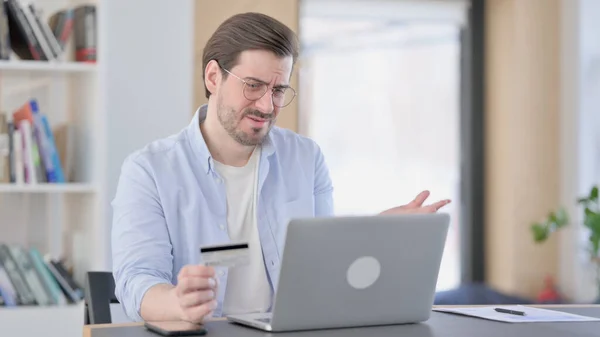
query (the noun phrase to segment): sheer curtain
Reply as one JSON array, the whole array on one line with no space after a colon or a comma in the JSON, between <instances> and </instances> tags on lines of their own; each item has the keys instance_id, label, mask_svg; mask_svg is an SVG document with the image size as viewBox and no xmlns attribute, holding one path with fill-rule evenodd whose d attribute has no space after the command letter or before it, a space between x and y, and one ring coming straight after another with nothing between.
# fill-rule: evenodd
<instances>
[{"instance_id":1,"label":"sheer curtain","mask_svg":"<svg viewBox=\"0 0 600 337\"><path fill-rule=\"evenodd\" d=\"M300 132L316 140L323 150L333 179L336 214L372 214L387 208L409 202L421 191L427 189L433 193L429 201L450 197L454 202L443 210L453 216L439 278L438 290L450 289L460 283L459 203L460 195L460 27L464 4L460 1L349 1L342 5L335 1L305 1L301 12L300 33L302 46L300 86Z\"/></svg>"}]
</instances>

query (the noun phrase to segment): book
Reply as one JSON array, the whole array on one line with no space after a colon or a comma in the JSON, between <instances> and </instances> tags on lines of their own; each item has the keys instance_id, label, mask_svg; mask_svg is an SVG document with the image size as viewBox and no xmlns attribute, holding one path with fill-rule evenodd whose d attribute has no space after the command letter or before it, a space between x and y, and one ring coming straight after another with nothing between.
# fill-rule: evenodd
<instances>
[{"instance_id":1,"label":"book","mask_svg":"<svg viewBox=\"0 0 600 337\"><path fill-rule=\"evenodd\" d=\"M8 245L4 244L0 244L0 266L3 267L6 272L11 283L16 291L19 305L36 305L37 303L34 296L26 282L19 271L17 264L10 252Z\"/></svg>"},{"instance_id":2,"label":"book","mask_svg":"<svg viewBox=\"0 0 600 337\"><path fill-rule=\"evenodd\" d=\"M24 13L20 4L17 0L5 0L4 3L6 10L8 21L8 26L11 48L20 59L27 60L46 60L40 44L37 39L31 26Z\"/></svg>"},{"instance_id":3,"label":"book","mask_svg":"<svg viewBox=\"0 0 600 337\"><path fill-rule=\"evenodd\" d=\"M15 158L15 146L14 136L15 138L14 131L14 124L11 118L7 123L7 127L9 152L8 158L9 170L9 183L17 183L17 178L15 170L16 169L14 164Z\"/></svg>"},{"instance_id":4,"label":"book","mask_svg":"<svg viewBox=\"0 0 600 337\"><path fill-rule=\"evenodd\" d=\"M60 47L63 52L68 41L72 35L73 27L73 8L67 8L67 9L59 11L53 14L49 19L48 24Z\"/></svg>"},{"instance_id":5,"label":"book","mask_svg":"<svg viewBox=\"0 0 600 337\"><path fill-rule=\"evenodd\" d=\"M97 59L97 54L96 9L95 5L82 5L74 9L73 28L75 43L75 60L81 62L89 62L94 63Z\"/></svg>"},{"instance_id":6,"label":"book","mask_svg":"<svg viewBox=\"0 0 600 337\"><path fill-rule=\"evenodd\" d=\"M10 41L9 22L6 5L3 4L0 8L0 60L9 60L12 52L12 47Z\"/></svg>"},{"instance_id":7,"label":"book","mask_svg":"<svg viewBox=\"0 0 600 337\"><path fill-rule=\"evenodd\" d=\"M19 9L23 15L28 24L30 28L37 45L38 45L41 53L41 60L52 60L56 59L56 58L52 51L49 41L45 37L40 26L37 21L34 14L28 7L23 5L19 2Z\"/></svg>"},{"instance_id":8,"label":"book","mask_svg":"<svg viewBox=\"0 0 600 337\"><path fill-rule=\"evenodd\" d=\"M10 122L5 122L0 113L0 182L9 183L25 183L29 184L46 183L65 183L66 179L63 167L63 158L67 153L61 153L55 140L54 132L46 115L42 112L36 99L29 99L8 116ZM63 137L58 140L71 144L70 140ZM4 171L1 170L5 162Z\"/></svg>"},{"instance_id":9,"label":"book","mask_svg":"<svg viewBox=\"0 0 600 337\"><path fill-rule=\"evenodd\" d=\"M73 278L67 271L64 265L61 261L54 259L46 255L45 261L50 271L59 284L69 300L75 303L81 301L84 297L84 293L83 289Z\"/></svg>"},{"instance_id":10,"label":"book","mask_svg":"<svg viewBox=\"0 0 600 337\"><path fill-rule=\"evenodd\" d=\"M50 182L62 183L66 182L65 176L61 162L55 139L47 117L39 112L36 107L34 114L39 121L43 136L45 145L44 153L44 157L48 162L45 169L53 171L47 175Z\"/></svg>"},{"instance_id":11,"label":"book","mask_svg":"<svg viewBox=\"0 0 600 337\"><path fill-rule=\"evenodd\" d=\"M40 112L36 99L31 99L16 110L13 114L13 118L17 123L27 119L32 126L32 132L34 140L32 148L37 176L39 182L58 182L58 179L53 156L54 154L54 145L50 143L51 141L46 131L46 128L42 119L43 117Z\"/></svg>"},{"instance_id":12,"label":"book","mask_svg":"<svg viewBox=\"0 0 600 337\"><path fill-rule=\"evenodd\" d=\"M11 165L15 178L14 183L19 184L25 184L25 165L23 141L23 136L19 130L15 129L15 130L12 134L11 139L12 145L11 149L12 153L12 158L10 155L8 160L12 160Z\"/></svg>"},{"instance_id":13,"label":"book","mask_svg":"<svg viewBox=\"0 0 600 337\"><path fill-rule=\"evenodd\" d=\"M0 183L6 183L10 182L11 178L10 165L10 147L11 143L9 133L9 123L7 114L4 112L0 112Z\"/></svg>"},{"instance_id":14,"label":"book","mask_svg":"<svg viewBox=\"0 0 600 337\"><path fill-rule=\"evenodd\" d=\"M37 304L45 306L53 304L52 296L40 277L31 261L29 254L22 246L16 245L10 245L8 248L13 258L22 277L27 284L33 295Z\"/></svg>"},{"instance_id":15,"label":"book","mask_svg":"<svg viewBox=\"0 0 600 337\"><path fill-rule=\"evenodd\" d=\"M56 127L51 130L46 120L44 125L45 125L48 131L48 135L55 146L55 151L58 157L58 162L55 161L55 165L60 168L59 174L59 178L66 182L73 181L76 174L74 156L75 158L75 149L74 145L75 133L75 129L73 125L65 123L56 126Z\"/></svg>"},{"instance_id":16,"label":"book","mask_svg":"<svg viewBox=\"0 0 600 337\"><path fill-rule=\"evenodd\" d=\"M10 307L18 305L17 293L6 271L0 261L0 293L2 296L5 305Z\"/></svg>"},{"instance_id":17,"label":"book","mask_svg":"<svg viewBox=\"0 0 600 337\"><path fill-rule=\"evenodd\" d=\"M48 23L42 19L43 13L31 2L27 7L40 31L42 39L46 41L48 47L53 59L59 59L63 53L63 49L60 45L56 37L53 33Z\"/></svg>"},{"instance_id":18,"label":"book","mask_svg":"<svg viewBox=\"0 0 600 337\"><path fill-rule=\"evenodd\" d=\"M47 255L43 256L36 247L27 247L17 244L10 244L0 243L0 295L5 306L57 306L81 302L84 297L84 289L75 280L66 267L63 261Z\"/></svg>"},{"instance_id":19,"label":"book","mask_svg":"<svg viewBox=\"0 0 600 337\"><path fill-rule=\"evenodd\" d=\"M9 60L13 51L21 60L28 60L51 61L63 59L65 47L71 34L73 23L73 9L66 9L58 12L51 16L49 21L44 20L42 11L33 3L27 3L23 0L3 0L3 5L0 12L0 59Z\"/></svg>"},{"instance_id":20,"label":"book","mask_svg":"<svg viewBox=\"0 0 600 337\"><path fill-rule=\"evenodd\" d=\"M58 283L48 268L42 256L38 250L34 247L29 249L30 258L33 264L40 277L43 281L52 299L53 304L62 305L67 304L68 302Z\"/></svg>"},{"instance_id":21,"label":"book","mask_svg":"<svg viewBox=\"0 0 600 337\"><path fill-rule=\"evenodd\" d=\"M32 126L28 119L23 119L18 122L18 129L20 133L23 143L22 150L23 148L23 164L25 171L24 173L25 183L32 184L37 184L38 181L37 176L38 176L37 171L35 167L36 163L35 159L36 157L35 149L33 143L33 139Z\"/></svg>"}]
</instances>

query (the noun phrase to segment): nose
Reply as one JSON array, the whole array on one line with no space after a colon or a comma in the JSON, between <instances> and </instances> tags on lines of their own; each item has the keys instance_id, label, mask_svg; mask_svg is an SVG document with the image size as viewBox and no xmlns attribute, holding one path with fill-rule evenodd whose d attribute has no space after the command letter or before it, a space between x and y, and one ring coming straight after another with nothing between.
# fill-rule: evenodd
<instances>
[{"instance_id":1,"label":"nose","mask_svg":"<svg viewBox=\"0 0 600 337\"><path fill-rule=\"evenodd\" d=\"M271 91L269 89L260 99L255 102L255 104L257 108L258 109L264 113L269 114L273 112L274 108Z\"/></svg>"}]
</instances>

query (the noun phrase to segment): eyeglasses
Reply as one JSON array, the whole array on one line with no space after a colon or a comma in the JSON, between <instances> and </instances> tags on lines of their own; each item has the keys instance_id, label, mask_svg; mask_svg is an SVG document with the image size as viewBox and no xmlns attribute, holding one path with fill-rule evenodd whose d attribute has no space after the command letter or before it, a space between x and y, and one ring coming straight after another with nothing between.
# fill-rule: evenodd
<instances>
[{"instance_id":1,"label":"eyeglasses","mask_svg":"<svg viewBox=\"0 0 600 337\"><path fill-rule=\"evenodd\" d=\"M254 80L245 80L234 74L225 68L221 67L224 71L240 80L244 85L243 90L243 94L245 98L251 101L255 101L258 100L264 96L268 89L268 84ZM294 89L290 87L276 87L272 89L272 101L275 106L282 108L290 104L296 96L296 93Z\"/></svg>"}]
</instances>

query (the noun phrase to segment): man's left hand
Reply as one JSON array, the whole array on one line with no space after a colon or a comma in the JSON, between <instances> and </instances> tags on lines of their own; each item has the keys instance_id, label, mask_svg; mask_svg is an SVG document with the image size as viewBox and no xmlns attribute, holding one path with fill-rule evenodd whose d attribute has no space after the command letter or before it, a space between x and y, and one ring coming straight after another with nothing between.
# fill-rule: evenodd
<instances>
[{"instance_id":1,"label":"man's left hand","mask_svg":"<svg viewBox=\"0 0 600 337\"><path fill-rule=\"evenodd\" d=\"M430 191L424 191L419 193L415 199L408 204L391 208L380 213L381 215L392 214L403 214L426 213L434 213L444 206L450 203L449 199L438 201L432 204L427 205L423 207L423 204L430 194Z\"/></svg>"}]
</instances>

